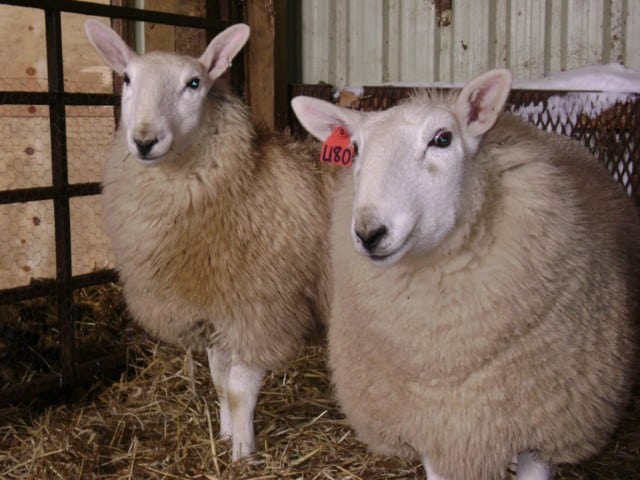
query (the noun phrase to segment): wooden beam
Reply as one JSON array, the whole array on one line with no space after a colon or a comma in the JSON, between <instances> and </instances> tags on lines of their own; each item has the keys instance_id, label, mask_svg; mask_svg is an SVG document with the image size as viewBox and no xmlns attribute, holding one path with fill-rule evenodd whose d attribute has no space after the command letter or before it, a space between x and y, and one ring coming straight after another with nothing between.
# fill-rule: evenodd
<instances>
[{"instance_id":1,"label":"wooden beam","mask_svg":"<svg viewBox=\"0 0 640 480\"><path fill-rule=\"evenodd\" d=\"M207 46L206 31L202 30L147 22L145 26L145 51L161 50L199 57ZM206 7L205 0L201 0L186 2L177 2L173 0L145 0L145 9L204 18L206 14Z\"/></svg>"},{"instance_id":2,"label":"wooden beam","mask_svg":"<svg viewBox=\"0 0 640 480\"><path fill-rule=\"evenodd\" d=\"M287 36L287 0L246 0L246 14L247 22L251 28L251 35L247 48L247 102L251 107L254 117L263 122L270 128L281 129L285 127L287 114L287 59L288 51L286 42Z\"/></svg>"}]
</instances>

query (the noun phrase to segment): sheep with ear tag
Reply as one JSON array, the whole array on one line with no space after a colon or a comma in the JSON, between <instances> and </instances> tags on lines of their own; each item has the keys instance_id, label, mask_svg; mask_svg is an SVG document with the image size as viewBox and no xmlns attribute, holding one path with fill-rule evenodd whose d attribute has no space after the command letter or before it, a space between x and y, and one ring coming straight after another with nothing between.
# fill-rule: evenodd
<instances>
[{"instance_id":1,"label":"sheep with ear tag","mask_svg":"<svg viewBox=\"0 0 640 480\"><path fill-rule=\"evenodd\" d=\"M456 94L422 93L387 111L365 113L344 109L316 99L297 96L291 105L306 130L322 141L338 126L345 128L358 152L353 168L353 180L342 181L336 195L330 235L333 283L329 329L329 363L339 403L359 437L377 452L421 459L429 480L501 479L513 456L517 456L517 479L549 480L557 463L577 462L597 452L612 435L631 393L638 340L637 325L640 297L640 223L637 209L601 164L573 140L539 130L502 111L510 91L511 75L508 70L494 70L477 77Z\"/></svg>"}]
</instances>

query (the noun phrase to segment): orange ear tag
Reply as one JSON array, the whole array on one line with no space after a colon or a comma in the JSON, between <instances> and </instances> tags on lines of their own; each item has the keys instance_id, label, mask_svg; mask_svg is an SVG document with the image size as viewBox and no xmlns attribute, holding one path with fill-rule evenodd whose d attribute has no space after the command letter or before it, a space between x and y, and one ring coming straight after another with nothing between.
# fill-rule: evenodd
<instances>
[{"instance_id":1,"label":"orange ear tag","mask_svg":"<svg viewBox=\"0 0 640 480\"><path fill-rule=\"evenodd\" d=\"M322 146L321 155L321 162L343 167L349 167L351 166L354 154L354 150L348 133L345 127L339 126L333 130L333 131L325 141Z\"/></svg>"}]
</instances>

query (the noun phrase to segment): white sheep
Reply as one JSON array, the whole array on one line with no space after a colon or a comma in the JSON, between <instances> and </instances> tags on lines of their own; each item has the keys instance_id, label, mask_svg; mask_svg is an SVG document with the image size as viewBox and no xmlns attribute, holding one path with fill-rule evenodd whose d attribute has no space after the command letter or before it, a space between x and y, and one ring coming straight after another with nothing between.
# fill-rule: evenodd
<instances>
[{"instance_id":1,"label":"white sheep","mask_svg":"<svg viewBox=\"0 0 640 480\"><path fill-rule=\"evenodd\" d=\"M212 376L220 406L221 435L232 437L232 456L234 460L255 451L253 413L265 370L278 368L298 352L305 340L327 316L327 279L326 250L329 215L328 193L332 182L317 164L318 148L294 142L290 136L272 134L251 124L247 108L218 81L249 37L249 27L242 24L231 26L213 39L199 59L159 51L137 56L113 30L92 19L85 24L87 36L108 65L124 78L120 124L104 167L102 201L105 228L111 239L126 301L134 319L161 340L207 351Z\"/></svg>"},{"instance_id":2,"label":"white sheep","mask_svg":"<svg viewBox=\"0 0 640 480\"><path fill-rule=\"evenodd\" d=\"M457 95L417 94L406 103L382 112L353 112L316 99L298 97L291 102L298 117L310 133L322 140L338 125L346 127L358 152L354 162L354 182L342 182L336 197L330 236L333 276L329 330L329 363L338 400L359 437L377 451L421 459L429 479L501 479L513 456L517 455L517 479L539 480L552 478L556 463L577 462L597 452L612 434L630 395L637 338L636 325L640 296L640 220L632 203L599 163L573 140L541 131L501 111L510 92L511 74L506 70L493 70L468 83Z\"/></svg>"}]
</instances>

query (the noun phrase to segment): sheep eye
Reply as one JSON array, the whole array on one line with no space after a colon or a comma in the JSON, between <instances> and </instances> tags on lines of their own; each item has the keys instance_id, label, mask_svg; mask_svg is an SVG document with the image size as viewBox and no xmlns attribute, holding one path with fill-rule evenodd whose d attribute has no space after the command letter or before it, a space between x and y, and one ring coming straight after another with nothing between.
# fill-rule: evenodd
<instances>
[{"instance_id":1,"label":"sheep eye","mask_svg":"<svg viewBox=\"0 0 640 480\"><path fill-rule=\"evenodd\" d=\"M428 146L434 146L438 148L444 148L448 147L451 143L452 139L452 131L440 131L435 135L429 143Z\"/></svg>"},{"instance_id":2,"label":"sheep eye","mask_svg":"<svg viewBox=\"0 0 640 480\"><path fill-rule=\"evenodd\" d=\"M353 152L353 156L356 157L358 155L359 151L358 144L354 142L352 144Z\"/></svg>"},{"instance_id":3,"label":"sheep eye","mask_svg":"<svg viewBox=\"0 0 640 480\"><path fill-rule=\"evenodd\" d=\"M186 83L186 87L194 90L198 88L200 84L200 79L196 77L195 77L191 79Z\"/></svg>"},{"instance_id":4,"label":"sheep eye","mask_svg":"<svg viewBox=\"0 0 640 480\"><path fill-rule=\"evenodd\" d=\"M124 73L123 76L123 82L125 85L129 85L130 83L130 78L127 73Z\"/></svg>"}]
</instances>

